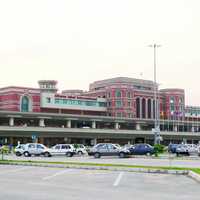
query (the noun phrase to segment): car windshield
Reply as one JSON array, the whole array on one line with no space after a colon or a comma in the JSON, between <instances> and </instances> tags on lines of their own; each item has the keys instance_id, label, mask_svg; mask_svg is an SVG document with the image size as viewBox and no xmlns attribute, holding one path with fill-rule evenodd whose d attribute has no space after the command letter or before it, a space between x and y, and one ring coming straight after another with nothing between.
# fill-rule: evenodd
<instances>
[{"instance_id":1,"label":"car windshield","mask_svg":"<svg viewBox=\"0 0 200 200\"><path fill-rule=\"evenodd\" d=\"M24 144L21 144L16 147L16 148L20 149L24 147Z\"/></svg>"}]
</instances>

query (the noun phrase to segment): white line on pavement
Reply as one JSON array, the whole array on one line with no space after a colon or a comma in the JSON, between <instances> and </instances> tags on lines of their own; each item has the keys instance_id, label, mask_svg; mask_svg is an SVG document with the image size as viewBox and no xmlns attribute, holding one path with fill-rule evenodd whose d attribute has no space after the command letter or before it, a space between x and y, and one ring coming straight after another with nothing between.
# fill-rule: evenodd
<instances>
[{"instance_id":1,"label":"white line on pavement","mask_svg":"<svg viewBox=\"0 0 200 200\"><path fill-rule=\"evenodd\" d=\"M72 170L68 169L67 170L63 170L55 173L55 174L48 176L47 176L41 179L44 180L48 180L55 177L63 174L70 171L74 171L71 169Z\"/></svg>"},{"instance_id":2,"label":"white line on pavement","mask_svg":"<svg viewBox=\"0 0 200 200\"><path fill-rule=\"evenodd\" d=\"M122 177L124 173L125 172L120 172L113 185L114 186L118 186Z\"/></svg>"},{"instance_id":3,"label":"white line on pavement","mask_svg":"<svg viewBox=\"0 0 200 200\"><path fill-rule=\"evenodd\" d=\"M31 167L23 167L21 168L22 167L12 170L8 170L0 172L0 174L4 174L13 173L26 170L27 169Z\"/></svg>"}]
</instances>

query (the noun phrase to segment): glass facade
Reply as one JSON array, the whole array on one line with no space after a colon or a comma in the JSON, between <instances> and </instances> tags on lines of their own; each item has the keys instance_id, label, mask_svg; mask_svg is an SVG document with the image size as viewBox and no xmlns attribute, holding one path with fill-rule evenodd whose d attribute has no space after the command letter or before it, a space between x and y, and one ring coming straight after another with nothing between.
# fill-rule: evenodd
<instances>
[{"instance_id":1,"label":"glass facade","mask_svg":"<svg viewBox=\"0 0 200 200\"><path fill-rule=\"evenodd\" d=\"M55 99L55 104L60 104L71 105L86 106L101 107L106 107L106 103L104 102L93 101L77 100L73 99L75 100L71 99Z\"/></svg>"},{"instance_id":2,"label":"glass facade","mask_svg":"<svg viewBox=\"0 0 200 200\"><path fill-rule=\"evenodd\" d=\"M197 117L195 116L200 116L200 107L199 109L195 108L189 108L191 109L186 109L186 113L185 111L186 116Z\"/></svg>"}]
</instances>

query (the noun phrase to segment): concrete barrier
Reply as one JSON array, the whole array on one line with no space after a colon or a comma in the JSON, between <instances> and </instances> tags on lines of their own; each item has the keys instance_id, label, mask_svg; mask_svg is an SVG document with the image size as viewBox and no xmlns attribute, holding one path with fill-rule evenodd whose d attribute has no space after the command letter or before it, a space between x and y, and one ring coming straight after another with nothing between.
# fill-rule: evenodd
<instances>
[{"instance_id":1,"label":"concrete barrier","mask_svg":"<svg viewBox=\"0 0 200 200\"><path fill-rule=\"evenodd\" d=\"M188 174L188 176L200 183L200 175L192 171L189 171Z\"/></svg>"}]
</instances>

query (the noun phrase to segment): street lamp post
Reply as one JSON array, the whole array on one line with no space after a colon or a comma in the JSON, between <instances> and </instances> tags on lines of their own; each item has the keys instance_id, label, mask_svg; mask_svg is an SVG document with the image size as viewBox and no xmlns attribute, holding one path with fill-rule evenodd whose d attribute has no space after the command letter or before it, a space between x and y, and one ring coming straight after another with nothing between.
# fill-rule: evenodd
<instances>
[{"instance_id":1,"label":"street lamp post","mask_svg":"<svg viewBox=\"0 0 200 200\"><path fill-rule=\"evenodd\" d=\"M156 74L157 76L156 61L156 49L162 46L160 45L159 45L155 43L151 45L148 46L153 48L154 56L154 111L155 115L154 120L154 129L152 129L152 131L154 134L154 144L160 143L160 124L159 117L160 113L158 97L158 89L157 78Z\"/></svg>"}]
</instances>

